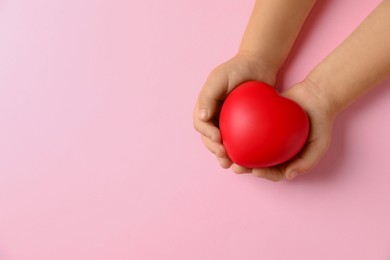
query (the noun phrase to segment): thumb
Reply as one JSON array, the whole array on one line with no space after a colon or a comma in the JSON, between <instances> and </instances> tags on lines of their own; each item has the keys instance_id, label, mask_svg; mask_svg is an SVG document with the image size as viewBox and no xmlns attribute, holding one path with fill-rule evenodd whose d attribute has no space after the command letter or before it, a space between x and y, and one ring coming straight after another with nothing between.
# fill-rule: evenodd
<instances>
[{"instance_id":1,"label":"thumb","mask_svg":"<svg viewBox=\"0 0 390 260\"><path fill-rule=\"evenodd\" d=\"M198 117L203 121L209 121L212 117L216 111L217 104L217 100L213 99L212 97L206 96L201 94L198 99Z\"/></svg>"},{"instance_id":2,"label":"thumb","mask_svg":"<svg viewBox=\"0 0 390 260\"><path fill-rule=\"evenodd\" d=\"M320 160L325 153L329 145L329 142L322 140L314 140L306 145L306 146L302 152L286 166L285 175L288 180L292 180L294 178L298 175L309 171L314 168L314 167Z\"/></svg>"},{"instance_id":3,"label":"thumb","mask_svg":"<svg viewBox=\"0 0 390 260\"><path fill-rule=\"evenodd\" d=\"M227 82L219 76L210 76L206 82L198 97L198 116L200 120L205 121L209 121L213 117L216 112L217 107L220 101L226 96L227 92Z\"/></svg>"}]
</instances>

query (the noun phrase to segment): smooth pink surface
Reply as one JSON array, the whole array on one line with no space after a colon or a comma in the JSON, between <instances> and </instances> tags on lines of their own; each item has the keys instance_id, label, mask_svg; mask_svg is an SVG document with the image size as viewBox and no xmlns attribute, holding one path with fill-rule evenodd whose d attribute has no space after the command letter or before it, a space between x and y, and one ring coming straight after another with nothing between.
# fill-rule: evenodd
<instances>
[{"instance_id":1,"label":"smooth pink surface","mask_svg":"<svg viewBox=\"0 0 390 260\"><path fill-rule=\"evenodd\" d=\"M219 168L217 161L205 150L192 126L192 109L198 92L210 70L235 53L254 1L220 0L209 1L79 0L0 0L0 260L7 260L86 260L126 259L139 260L214 260L257 259L288 260L331 259L390 259L390 208L389 123L390 99L389 81L384 83L341 115L335 125L333 144L324 159L311 174L289 182L273 183L247 175L239 176ZM279 82L279 87L286 88L304 77L310 69L334 48L380 1L330 0L317 5Z\"/></svg>"}]
</instances>

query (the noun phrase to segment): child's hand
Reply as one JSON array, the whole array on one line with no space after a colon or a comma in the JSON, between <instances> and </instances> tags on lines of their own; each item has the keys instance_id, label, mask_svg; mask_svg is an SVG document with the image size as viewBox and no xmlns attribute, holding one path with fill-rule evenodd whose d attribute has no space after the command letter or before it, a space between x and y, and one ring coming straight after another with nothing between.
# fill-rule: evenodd
<instances>
[{"instance_id":1,"label":"child's hand","mask_svg":"<svg viewBox=\"0 0 390 260\"><path fill-rule=\"evenodd\" d=\"M311 170L320 160L326 151L331 141L332 127L335 114L332 110L332 104L325 97L315 85L307 82L303 82L282 93L282 95L293 100L302 106L308 114L310 121L310 132L308 140L302 151L295 157L287 162L270 168L254 169L250 169L233 164L232 169L237 173L252 173L257 176L265 178L274 181L279 181L286 178L291 180L299 174L302 174Z\"/></svg>"},{"instance_id":2,"label":"child's hand","mask_svg":"<svg viewBox=\"0 0 390 260\"><path fill-rule=\"evenodd\" d=\"M228 157L224 148L221 142L221 135L218 127L219 113L223 101L232 90L241 83L250 80L255 80L262 81L271 85L275 83L276 72L271 71L267 65L259 59L254 58L254 55L240 53L221 65L214 69L208 78L199 95L193 114L193 121L195 129L199 132L205 145L211 152L215 154L220 164L224 168L228 168L232 165L232 161Z\"/></svg>"}]
</instances>

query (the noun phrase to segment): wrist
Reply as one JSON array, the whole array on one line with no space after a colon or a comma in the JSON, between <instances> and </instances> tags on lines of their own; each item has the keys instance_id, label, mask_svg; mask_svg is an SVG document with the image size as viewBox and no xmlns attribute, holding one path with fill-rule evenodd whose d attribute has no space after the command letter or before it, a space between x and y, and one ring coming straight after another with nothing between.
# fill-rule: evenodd
<instances>
[{"instance_id":1,"label":"wrist","mask_svg":"<svg viewBox=\"0 0 390 260\"><path fill-rule=\"evenodd\" d=\"M338 113L342 110L342 106L338 103L334 96L332 92L329 91L330 89L326 83L327 82L322 82L318 81L314 78L309 75L301 83L297 84L302 88L303 92L307 93L306 98L310 99L311 107L315 107L315 110L319 111L323 115L328 118L333 119L337 116Z\"/></svg>"},{"instance_id":2,"label":"wrist","mask_svg":"<svg viewBox=\"0 0 390 260\"><path fill-rule=\"evenodd\" d=\"M272 73L276 76L277 74L280 69L282 65L277 62L265 52L263 52L259 50L254 50L249 48L241 47L240 48L236 54L244 56L249 57L256 60L256 61L264 67L271 73Z\"/></svg>"},{"instance_id":3,"label":"wrist","mask_svg":"<svg viewBox=\"0 0 390 260\"><path fill-rule=\"evenodd\" d=\"M256 75L257 73L256 79L272 86L274 86L276 81L276 77L279 69L271 62L262 56L252 51L243 49L240 49L235 56L236 58L245 60L253 65Z\"/></svg>"}]
</instances>

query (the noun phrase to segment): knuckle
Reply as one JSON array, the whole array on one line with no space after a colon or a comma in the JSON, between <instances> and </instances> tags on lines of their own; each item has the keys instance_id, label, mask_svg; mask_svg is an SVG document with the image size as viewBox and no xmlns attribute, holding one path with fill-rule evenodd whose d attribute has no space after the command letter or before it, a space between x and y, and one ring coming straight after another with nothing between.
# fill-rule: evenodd
<instances>
[{"instance_id":1,"label":"knuckle","mask_svg":"<svg viewBox=\"0 0 390 260\"><path fill-rule=\"evenodd\" d=\"M223 148L219 147L217 147L216 150L216 155L221 158L225 158L226 156L226 155Z\"/></svg>"},{"instance_id":2,"label":"knuckle","mask_svg":"<svg viewBox=\"0 0 390 260\"><path fill-rule=\"evenodd\" d=\"M283 180L283 176L277 176L275 179L274 177L272 181L275 182L281 182L279 181Z\"/></svg>"},{"instance_id":3,"label":"knuckle","mask_svg":"<svg viewBox=\"0 0 390 260\"><path fill-rule=\"evenodd\" d=\"M234 165L233 164L232 170L234 173L238 174L242 173L241 172L238 167L237 167Z\"/></svg>"},{"instance_id":4,"label":"knuckle","mask_svg":"<svg viewBox=\"0 0 390 260\"><path fill-rule=\"evenodd\" d=\"M240 173L237 169L233 167L232 170L235 174L240 174Z\"/></svg>"},{"instance_id":5,"label":"knuckle","mask_svg":"<svg viewBox=\"0 0 390 260\"><path fill-rule=\"evenodd\" d=\"M200 133L201 133L201 128L199 124L199 121L195 119L193 122L193 126L196 131Z\"/></svg>"},{"instance_id":6,"label":"knuckle","mask_svg":"<svg viewBox=\"0 0 390 260\"><path fill-rule=\"evenodd\" d=\"M221 167L225 169L228 169L230 166L231 165L227 162L223 162L222 164L221 162Z\"/></svg>"},{"instance_id":7,"label":"knuckle","mask_svg":"<svg viewBox=\"0 0 390 260\"><path fill-rule=\"evenodd\" d=\"M228 159L224 158L218 158L219 162L221 167L225 169L229 168L230 166Z\"/></svg>"},{"instance_id":8,"label":"knuckle","mask_svg":"<svg viewBox=\"0 0 390 260\"><path fill-rule=\"evenodd\" d=\"M213 148L207 145L208 144L204 142L207 149L213 154L215 154L215 152Z\"/></svg>"},{"instance_id":9,"label":"knuckle","mask_svg":"<svg viewBox=\"0 0 390 260\"><path fill-rule=\"evenodd\" d=\"M266 176L263 172L259 171L254 171L252 172L254 176L261 178L265 178Z\"/></svg>"}]
</instances>

